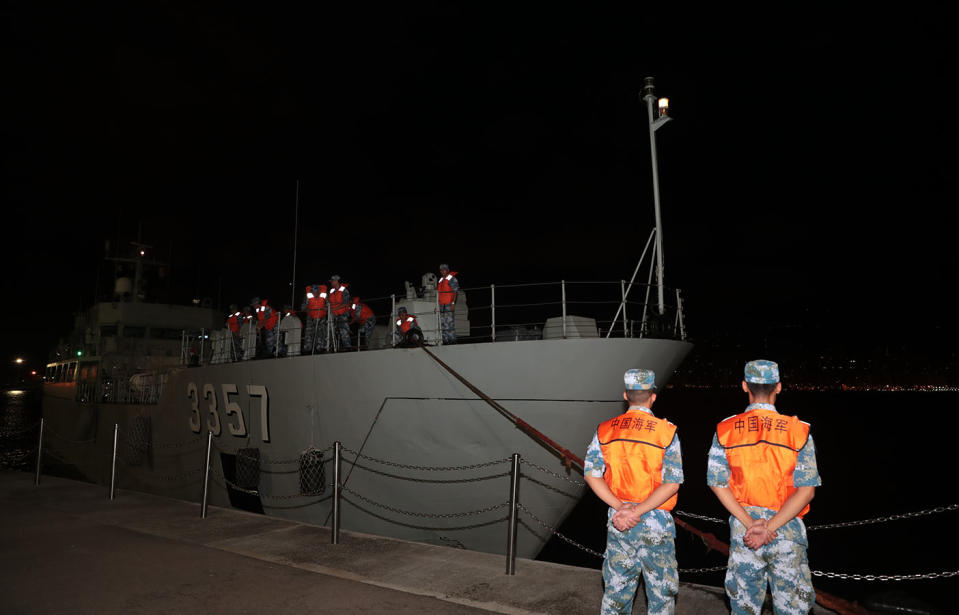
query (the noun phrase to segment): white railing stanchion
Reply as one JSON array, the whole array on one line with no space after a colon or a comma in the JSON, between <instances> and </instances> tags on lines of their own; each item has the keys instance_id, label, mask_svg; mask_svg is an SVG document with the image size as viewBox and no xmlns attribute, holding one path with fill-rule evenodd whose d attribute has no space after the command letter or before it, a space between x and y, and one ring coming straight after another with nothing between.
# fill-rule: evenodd
<instances>
[{"instance_id":1,"label":"white railing stanchion","mask_svg":"<svg viewBox=\"0 0 959 615\"><path fill-rule=\"evenodd\" d=\"M515 575L515 565L517 541L518 509L518 500L520 469L520 455L515 452L512 456L511 472L510 495L509 503L510 505L509 514L507 544L507 560L506 575Z\"/></svg>"}]
</instances>

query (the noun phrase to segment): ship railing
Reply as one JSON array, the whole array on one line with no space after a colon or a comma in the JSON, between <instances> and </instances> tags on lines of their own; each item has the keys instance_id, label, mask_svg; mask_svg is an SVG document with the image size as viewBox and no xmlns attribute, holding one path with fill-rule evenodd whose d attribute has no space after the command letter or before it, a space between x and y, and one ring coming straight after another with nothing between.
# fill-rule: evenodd
<instances>
[{"instance_id":1,"label":"ship railing","mask_svg":"<svg viewBox=\"0 0 959 615\"><path fill-rule=\"evenodd\" d=\"M661 310L656 298L658 286L651 284L629 284L625 281L561 281L555 282L480 286L460 288L454 319L457 343L472 343L579 338L631 338L686 339L683 299L680 289L666 289L666 301ZM409 287L406 294L362 298L363 303L373 309L375 326L372 331L354 322L341 332L345 324L329 317L319 320L310 319L306 314L283 315L270 337L251 322L244 324L236 335L227 328L184 332L180 363L186 366L263 358L387 348L404 344L396 325L398 306L409 305L427 345L443 345L441 311L437 291Z\"/></svg>"}]
</instances>

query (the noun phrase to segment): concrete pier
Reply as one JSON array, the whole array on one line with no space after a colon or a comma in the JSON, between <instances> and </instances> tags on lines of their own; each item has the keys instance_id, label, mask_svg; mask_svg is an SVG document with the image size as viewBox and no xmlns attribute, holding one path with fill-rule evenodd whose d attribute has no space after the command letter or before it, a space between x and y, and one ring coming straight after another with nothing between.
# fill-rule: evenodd
<instances>
[{"instance_id":1,"label":"concrete pier","mask_svg":"<svg viewBox=\"0 0 959 615\"><path fill-rule=\"evenodd\" d=\"M0 472L0 612L20 614L168 614L172 612L215 614L357 613L428 614L478 613L596 615L603 591L601 571L532 560L517 560L515 576L505 575L506 557L342 531L339 545L330 545L330 529L223 508L209 507L207 519L200 519L200 505L120 489L112 502L106 487L45 476L37 488L29 473ZM721 588L682 583L677 603L677 614L716 615L729 613ZM633 613L646 613L641 588ZM817 607L815 614L831 613Z\"/></svg>"}]
</instances>

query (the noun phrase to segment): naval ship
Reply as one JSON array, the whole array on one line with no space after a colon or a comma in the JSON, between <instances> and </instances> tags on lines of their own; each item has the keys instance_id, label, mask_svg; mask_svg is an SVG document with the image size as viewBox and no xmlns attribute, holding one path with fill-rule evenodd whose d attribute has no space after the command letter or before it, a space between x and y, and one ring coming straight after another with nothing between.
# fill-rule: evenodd
<instances>
[{"instance_id":1,"label":"naval ship","mask_svg":"<svg viewBox=\"0 0 959 615\"><path fill-rule=\"evenodd\" d=\"M62 342L46 367L43 401L45 461L69 465L90 480L197 502L203 494L208 437L212 443L208 496L211 506L230 506L315 524L330 524L333 442L342 443L343 529L490 552L504 552L511 455L519 453L523 475L518 499L528 516L517 534L516 555L534 557L582 496L582 477L576 464L599 422L622 411L622 374L633 366L654 369L661 387L693 346L685 338L680 295L660 313L657 304L629 298L655 289L623 282L505 285L459 290L455 318L457 344L442 344L434 274L426 274L417 287L407 281L404 294L365 300L379 316L371 339L340 346L332 333L327 351L301 352L302 319L295 314L283 314L273 355L265 352L252 321L241 330L239 350L221 312L206 304L172 305L149 301L139 272L153 263L140 251L125 259L133 273L115 278L113 295L77 315L73 332ZM396 346L395 317L400 306L416 316L424 337L422 346Z\"/></svg>"}]
</instances>

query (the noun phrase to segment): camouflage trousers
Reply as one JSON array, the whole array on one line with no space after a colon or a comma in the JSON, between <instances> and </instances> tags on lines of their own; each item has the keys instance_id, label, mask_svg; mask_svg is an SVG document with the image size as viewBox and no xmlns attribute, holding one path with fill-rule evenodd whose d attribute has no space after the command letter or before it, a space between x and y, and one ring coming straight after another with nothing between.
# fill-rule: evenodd
<instances>
[{"instance_id":1,"label":"camouflage trousers","mask_svg":"<svg viewBox=\"0 0 959 615\"><path fill-rule=\"evenodd\" d=\"M442 342L445 344L452 344L456 343L455 312L452 305L448 304L440 304L440 320L442 335Z\"/></svg>"},{"instance_id":2,"label":"camouflage trousers","mask_svg":"<svg viewBox=\"0 0 959 615\"><path fill-rule=\"evenodd\" d=\"M230 361L237 361L241 359L243 355L242 336L240 332L232 332L230 355Z\"/></svg>"},{"instance_id":3,"label":"camouflage trousers","mask_svg":"<svg viewBox=\"0 0 959 615\"><path fill-rule=\"evenodd\" d=\"M328 333L327 329L328 325L326 318L315 319L309 316L303 328L303 338L301 354L312 354L318 352L328 350Z\"/></svg>"},{"instance_id":4,"label":"camouflage trousers","mask_svg":"<svg viewBox=\"0 0 959 615\"><path fill-rule=\"evenodd\" d=\"M276 348L276 329L268 329L264 328L261 333L262 346L257 353L258 356L273 356Z\"/></svg>"},{"instance_id":5,"label":"camouflage trousers","mask_svg":"<svg viewBox=\"0 0 959 615\"><path fill-rule=\"evenodd\" d=\"M334 331L337 336L340 349L349 349L351 346L350 334L348 318L348 314L334 315Z\"/></svg>"},{"instance_id":6,"label":"camouflage trousers","mask_svg":"<svg viewBox=\"0 0 959 615\"><path fill-rule=\"evenodd\" d=\"M358 344L364 344L368 346L372 337L375 325L375 322L373 318L369 318L366 322L359 325L358 330Z\"/></svg>"},{"instance_id":7,"label":"camouflage trousers","mask_svg":"<svg viewBox=\"0 0 959 615\"><path fill-rule=\"evenodd\" d=\"M815 596L805 546L780 538L753 551L737 540L732 541L725 584L733 615L760 615L765 598L767 581L772 591L774 612L778 615L806 615L814 604Z\"/></svg>"},{"instance_id":8,"label":"camouflage trousers","mask_svg":"<svg viewBox=\"0 0 959 615\"><path fill-rule=\"evenodd\" d=\"M642 538L641 533L644 529L642 523L626 532L620 532L610 525L607 535L607 544L602 572L605 586L600 615L627 614L631 613L640 575L644 580L648 615L673 615L675 608L675 597L678 592L678 577L674 541L671 536L658 542Z\"/></svg>"}]
</instances>

